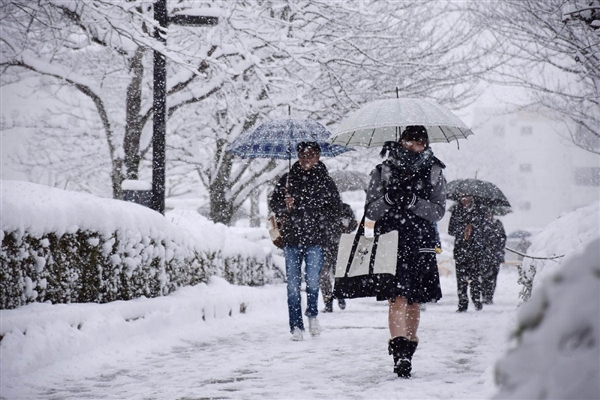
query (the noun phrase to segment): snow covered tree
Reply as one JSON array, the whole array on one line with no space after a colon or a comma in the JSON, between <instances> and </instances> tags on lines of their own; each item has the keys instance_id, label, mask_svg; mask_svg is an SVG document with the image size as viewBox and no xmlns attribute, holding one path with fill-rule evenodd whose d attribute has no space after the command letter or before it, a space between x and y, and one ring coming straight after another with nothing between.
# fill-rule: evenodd
<instances>
[{"instance_id":1,"label":"snow covered tree","mask_svg":"<svg viewBox=\"0 0 600 400\"><path fill-rule=\"evenodd\" d=\"M219 9L220 24L206 29L171 25L167 30L167 47L153 39L154 24L151 0L112 1L10 0L0 6L3 29L0 41L4 83L37 76L42 89L55 96L57 101L38 129L22 162L35 173L41 169L53 169L58 184L75 186L79 189L99 193L100 182L111 180L112 196L120 199L122 180L150 177L152 98L151 51L160 50L167 58L167 194L179 195L200 184L208 193L213 221L226 223L249 196L284 170L288 164L267 160L238 160L224 150L241 132L269 118L288 118L312 118L332 127L348 112L364 102L397 95L432 98L455 109L474 100L479 79L494 68L495 59L488 57L490 49L483 45L462 4L449 1L352 0L340 3L321 0L270 1L218 1L168 0L169 14L199 12L205 8Z\"/></svg>"},{"instance_id":2,"label":"snow covered tree","mask_svg":"<svg viewBox=\"0 0 600 400\"><path fill-rule=\"evenodd\" d=\"M506 62L504 68L498 69L494 81L499 84L524 87L530 95L531 102L525 106L540 106L566 121L572 121L575 128L570 132L571 140L580 147L595 153L600 153L600 0L509 0L511 1L470 3L482 26L488 28L501 46L496 46L498 56Z\"/></svg>"}]
</instances>

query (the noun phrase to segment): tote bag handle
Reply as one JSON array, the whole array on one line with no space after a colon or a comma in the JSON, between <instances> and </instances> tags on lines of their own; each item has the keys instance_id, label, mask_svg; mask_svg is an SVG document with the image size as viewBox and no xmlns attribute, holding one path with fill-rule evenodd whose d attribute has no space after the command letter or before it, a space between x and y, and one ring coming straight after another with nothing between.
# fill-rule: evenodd
<instances>
[{"instance_id":1,"label":"tote bag handle","mask_svg":"<svg viewBox=\"0 0 600 400\"><path fill-rule=\"evenodd\" d=\"M368 206L366 204L364 213L354 238L350 253L348 258L344 276L347 278L350 271L351 266L361 237L364 236L365 226L366 210ZM373 264L374 258L376 251L378 239L379 235L375 234L374 237L372 247L372 251L369 269L369 274L373 274Z\"/></svg>"}]
</instances>

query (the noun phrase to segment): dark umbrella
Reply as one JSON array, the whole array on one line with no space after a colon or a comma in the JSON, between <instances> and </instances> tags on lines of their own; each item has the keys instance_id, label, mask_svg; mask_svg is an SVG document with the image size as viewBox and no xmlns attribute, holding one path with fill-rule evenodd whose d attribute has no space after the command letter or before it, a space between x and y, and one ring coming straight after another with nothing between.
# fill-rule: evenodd
<instances>
[{"instance_id":1,"label":"dark umbrella","mask_svg":"<svg viewBox=\"0 0 600 400\"><path fill-rule=\"evenodd\" d=\"M480 198L485 205L492 206L512 207L509 202L501 190L494 184L490 182L477 179L461 179L449 182L446 187L446 197L452 200L459 201L461 197L468 196L472 196Z\"/></svg>"},{"instance_id":2,"label":"dark umbrella","mask_svg":"<svg viewBox=\"0 0 600 400\"><path fill-rule=\"evenodd\" d=\"M291 159L296 156L296 146L302 142L317 142L321 148L321 155L327 157L333 157L350 150L352 150L342 146L329 144L328 139L331 133L320 123L309 119L302 120L291 119L273 120L262 123L256 128L245 131L228 146L228 151L242 158L261 158L284 159L289 160L291 166Z\"/></svg>"}]
</instances>

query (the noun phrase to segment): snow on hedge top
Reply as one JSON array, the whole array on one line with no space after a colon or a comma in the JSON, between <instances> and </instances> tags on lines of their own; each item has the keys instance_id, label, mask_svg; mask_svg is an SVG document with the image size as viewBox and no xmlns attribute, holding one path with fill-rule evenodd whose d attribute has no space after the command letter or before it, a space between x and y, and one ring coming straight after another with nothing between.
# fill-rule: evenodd
<instances>
[{"instance_id":1,"label":"snow on hedge top","mask_svg":"<svg viewBox=\"0 0 600 400\"><path fill-rule=\"evenodd\" d=\"M225 255L235 254L260 258L266 256L263 247L235 234L231 229L221 224L215 224L195 212L170 211L166 217L155 211L135 203L98 197L90 194L63 190L26 182L1 180L1 201L0 205L1 219L0 241L5 232L25 232L37 238L52 232L60 236L66 233L74 233L79 229L97 232L108 236L117 230L160 240L167 238L200 251L221 252Z\"/></svg>"},{"instance_id":2,"label":"snow on hedge top","mask_svg":"<svg viewBox=\"0 0 600 400\"><path fill-rule=\"evenodd\" d=\"M95 231L105 235L110 235L117 230L124 230L138 231L144 236L149 236L161 238L167 235L172 238L184 241L185 237L179 229L169 222L159 213L148 208L133 203L110 199L102 198L89 194L58 189L27 182L15 181L1 181L2 230L6 232L16 231L25 232L38 237L51 232L61 235L67 233L75 233L78 229Z\"/></svg>"},{"instance_id":3,"label":"snow on hedge top","mask_svg":"<svg viewBox=\"0 0 600 400\"><path fill-rule=\"evenodd\" d=\"M197 242L201 242L203 249L209 250L215 252L220 252L225 256L243 255L259 259L275 248L269 240L262 240L255 243L239 235L236 228L229 227L220 223L216 224L194 211L188 210L173 210L166 213L166 218L171 221L179 227L189 232L191 239ZM264 228L263 236L268 239L268 231ZM260 242L268 244L268 248L265 248Z\"/></svg>"}]
</instances>

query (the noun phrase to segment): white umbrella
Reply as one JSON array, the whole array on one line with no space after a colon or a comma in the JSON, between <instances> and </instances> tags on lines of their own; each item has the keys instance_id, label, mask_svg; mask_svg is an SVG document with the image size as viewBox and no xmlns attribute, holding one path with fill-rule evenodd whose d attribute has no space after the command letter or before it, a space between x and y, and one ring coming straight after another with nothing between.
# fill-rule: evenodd
<instances>
[{"instance_id":1,"label":"white umbrella","mask_svg":"<svg viewBox=\"0 0 600 400\"><path fill-rule=\"evenodd\" d=\"M345 146L380 147L387 141L398 141L402 132L407 125L424 125L427 129L430 143L447 142L461 138L465 138L474 133L460 119L449 110L430 100L410 98L395 98L393 99L379 100L368 103L343 120L337 132L330 137L330 143Z\"/></svg>"}]
</instances>

